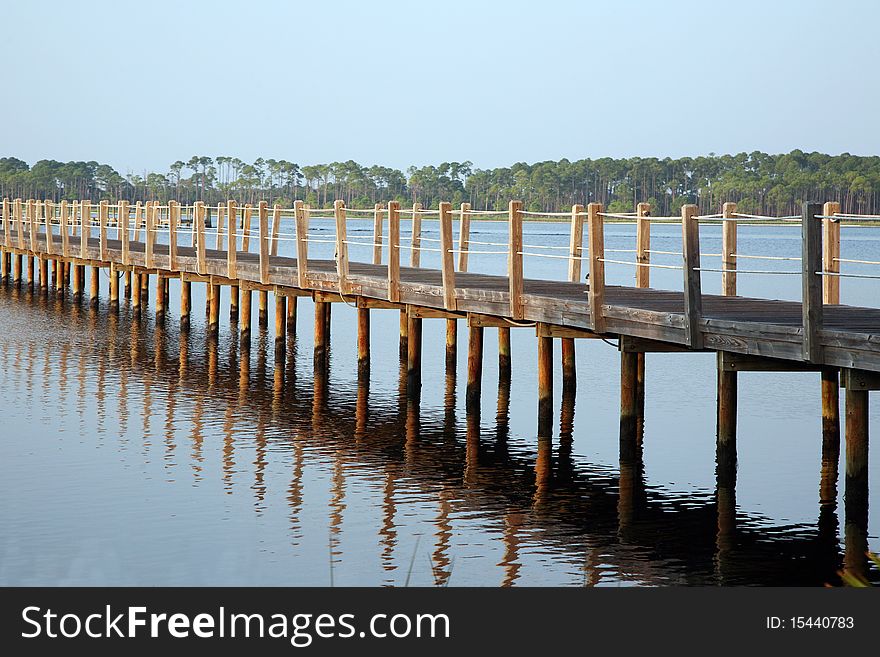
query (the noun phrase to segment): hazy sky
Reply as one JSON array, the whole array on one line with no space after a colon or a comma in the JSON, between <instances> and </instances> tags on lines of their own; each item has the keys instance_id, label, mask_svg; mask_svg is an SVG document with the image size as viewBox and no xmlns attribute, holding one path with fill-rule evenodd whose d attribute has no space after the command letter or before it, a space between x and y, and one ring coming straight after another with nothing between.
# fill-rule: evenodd
<instances>
[{"instance_id":1,"label":"hazy sky","mask_svg":"<svg viewBox=\"0 0 880 657\"><path fill-rule=\"evenodd\" d=\"M480 168L550 159L613 156L675 156L759 150L776 153L793 149L872 154L880 153L880 2L841 0L831 2L735 1L593 2L529 1L358 2L176 1L123 2L4 1L1 49L4 93L0 105L0 153L25 159L94 160L110 163L120 171L166 170L171 161L197 155L280 158L303 164L350 159L399 167L468 159Z\"/></svg>"}]
</instances>

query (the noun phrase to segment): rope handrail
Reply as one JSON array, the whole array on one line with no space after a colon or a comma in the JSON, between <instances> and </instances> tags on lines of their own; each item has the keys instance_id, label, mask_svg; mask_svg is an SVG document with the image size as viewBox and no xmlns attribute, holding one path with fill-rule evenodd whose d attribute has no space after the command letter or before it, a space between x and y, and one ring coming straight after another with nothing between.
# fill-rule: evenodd
<instances>
[{"instance_id":1,"label":"rope handrail","mask_svg":"<svg viewBox=\"0 0 880 657\"><path fill-rule=\"evenodd\" d=\"M527 216L546 216L550 217L557 216L561 217L582 216L586 216L589 214L586 212L580 212L576 213L568 212L542 212L520 211L520 214Z\"/></svg>"},{"instance_id":2,"label":"rope handrail","mask_svg":"<svg viewBox=\"0 0 880 657\"><path fill-rule=\"evenodd\" d=\"M880 279L880 275L856 274L836 272L824 271L815 272L816 275L841 277L848 278L873 279Z\"/></svg>"},{"instance_id":3,"label":"rope handrail","mask_svg":"<svg viewBox=\"0 0 880 657\"><path fill-rule=\"evenodd\" d=\"M566 256L551 254L538 253L534 253L522 251L518 251L517 255L548 258L555 259L561 259L568 260L572 259L577 260L589 260L589 256Z\"/></svg>"},{"instance_id":4,"label":"rope handrail","mask_svg":"<svg viewBox=\"0 0 880 657\"><path fill-rule=\"evenodd\" d=\"M833 261L839 262L859 264L874 265L880 265L880 261L874 261L854 259L838 258L833 258Z\"/></svg>"},{"instance_id":5,"label":"rope handrail","mask_svg":"<svg viewBox=\"0 0 880 657\"><path fill-rule=\"evenodd\" d=\"M684 267L675 265L666 265L655 263L643 263L631 261L626 261L602 258L598 258L599 261L605 263L625 265L640 267L659 268L680 270Z\"/></svg>"},{"instance_id":6,"label":"rope handrail","mask_svg":"<svg viewBox=\"0 0 880 657\"><path fill-rule=\"evenodd\" d=\"M759 255L731 253L729 257L748 259L776 260L781 261L800 261L803 259L798 256L793 257L781 256Z\"/></svg>"},{"instance_id":7,"label":"rope handrail","mask_svg":"<svg viewBox=\"0 0 880 657\"><path fill-rule=\"evenodd\" d=\"M728 273L743 274L759 274L782 275L801 275L802 272L798 271L761 270L734 269L718 268L711 268L695 267L694 270L704 272Z\"/></svg>"},{"instance_id":8,"label":"rope handrail","mask_svg":"<svg viewBox=\"0 0 880 657\"><path fill-rule=\"evenodd\" d=\"M794 215L778 216L772 216L743 213L732 213L730 219L741 218L763 220L798 220L802 219L802 215L798 214Z\"/></svg>"}]
</instances>

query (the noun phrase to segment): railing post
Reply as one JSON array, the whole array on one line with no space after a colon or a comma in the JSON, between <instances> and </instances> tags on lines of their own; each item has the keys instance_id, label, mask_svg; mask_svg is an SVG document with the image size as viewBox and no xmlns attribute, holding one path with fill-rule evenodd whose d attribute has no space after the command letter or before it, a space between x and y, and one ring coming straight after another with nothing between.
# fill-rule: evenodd
<instances>
[{"instance_id":1,"label":"railing post","mask_svg":"<svg viewBox=\"0 0 880 657\"><path fill-rule=\"evenodd\" d=\"M65 257L69 256L68 218L68 204L66 200L62 200L60 211L60 221L61 243L62 253Z\"/></svg>"},{"instance_id":2,"label":"railing post","mask_svg":"<svg viewBox=\"0 0 880 657\"><path fill-rule=\"evenodd\" d=\"M271 256L278 256L278 247L281 224L281 206L276 203L273 207L272 235L271 242Z\"/></svg>"},{"instance_id":3,"label":"railing post","mask_svg":"<svg viewBox=\"0 0 880 657\"><path fill-rule=\"evenodd\" d=\"M12 246L11 240L10 219L11 221L10 203L8 198L4 198L2 205L2 216L4 227L4 244L7 248Z\"/></svg>"},{"instance_id":4,"label":"railing post","mask_svg":"<svg viewBox=\"0 0 880 657\"><path fill-rule=\"evenodd\" d=\"M460 207L460 224L459 249L458 270L464 272L468 272L468 258L470 230L470 217L471 203L462 203Z\"/></svg>"},{"instance_id":5,"label":"railing post","mask_svg":"<svg viewBox=\"0 0 880 657\"><path fill-rule=\"evenodd\" d=\"M120 225L121 253L122 263L126 265L130 264L129 231L128 227L129 223L129 202L121 199L118 203L117 220ZM62 202L62 218L64 213L64 207Z\"/></svg>"},{"instance_id":6,"label":"railing post","mask_svg":"<svg viewBox=\"0 0 880 657\"><path fill-rule=\"evenodd\" d=\"M252 221L252 204L246 203L243 210L242 229L242 235L241 250L246 253L249 252L250 233Z\"/></svg>"},{"instance_id":7,"label":"railing post","mask_svg":"<svg viewBox=\"0 0 880 657\"><path fill-rule=\"evenodd\" d=\"M400 302L400 219L399 202L391 200L388 204L389 238L388 279L388 297L391 302Z\"/></svg>"},{"instance_id":8,"label":"railing post","mask_svg":"<svg viewBox=\"0 0 880 657\"><path fill-rule=\"evenodd\" d=\"M308 236L309 222L308 215L301 200L296 200L294 203L297 262L297 286L303 289L307 287L308 253Z\"/></svg>"},{"instance_id":9,"label":"railing post","mask_svg":"<svg viewBox=\"0 0 880 657\"><path fill-rule=\"evenodd\" d=\"M591 203L587 206L588 234L588 246L590 263L588 296L593 332L598 333L604 333L606 324L603 309L605 288L604 237L604 220L602 216L603 206L599 203Z\"/></svg>"},{"instance_id":10,"label":"railing post","mask_svg":"<svg viewBox=\"0 0 880 657\"><path fill-rule=\"evenodd\" d=\"M840 273L840 225L839 220L826 218L822 220L823 230L823 272ZM825 304L840 305L840 277L833 275L827 276L823 277L823 300ZM828 218L840 212L840 202L826 202L823 207L823 215Z\"/></svg>"},{"instance_id":11,"label":"railing post","mask_svg":"<svg viewBox=\"0 0 880 657\"><path fill-rule=\"evenodd\" d=\"M421 228L421 211L422 207L420 203L414 203L412 209L411 260L411 267L415 268L420 266Z\"/></svg>"},{"instance_id":12,"label":"railing post","mask_svg":"<svg viewBox=\"0 0 880 657\"><path fill-rule=\"evenodd\" d=\"M205 220L205 207L203 201L197 201L194 206L194 219L196 234L196 242L197 270L200 275L207 275L206 257Z\"/></svg>"},{"instance_id":13,"label":"railing post","mask_svg":"<svg viewBox=\"0 0 880 657\"><path fill-rule=\"evenodd\" d=\"M379 202L374 205L373 240L373 264L380 265L382 261L384 208Z\"/></svg>"},{"instance_id":14,"label":"railing post","mask_svg":"<svg viewBox=\"0 0 880 657\"><path fill-rule=\"evenodd\" d=\"M637 288L646 288L650 287L650 267L646 265L650 264L650 219L648 218L650 213L650 203L637 203L636 214L637 219L636 234L636 262L641 264L636 267L635 278Z\"/></svg>"},{"instance_id":15,"label":"railing post","mask_svg":"<svg viewBox=\"0 0 880 657\"><path fill-rule=\"evenodd\" d=\"M820 333L823 323L822 270L822 226L817 217L822 211L822 206L817 203L804 203L802 219L802 271L803 359L810 362L818 362L821 358L822 352L820 340Z\"/></svg>"},{"instance_id":16,"label":"railing post","mask_svg":"<svg viewBox=\"0 0 880 657\"><path fill-rule=\"evenodd\" d=\"M699 222L697 218L698 207L693 204L687 204L681 207L682 227L683 278L685 326L687 344L692 348L697 349L702 348L702 335L700 326L702 315L701 280L699 236Z\"/></svg>"},{"instance_id":17,"label":"railing post","mask_svg":"<svg viewBox=\"0 0 880 657\"><path fill-rule=\"evenodd\" d=\"M88 242L91 231L91 206L90 201L86 200L80 202L80 222L81 226L80 255L81 259L88 259Z\"/></svg>"},{"instance_id":18,"label":"railing post","mask_svg":"<svg viewBox=\"0 0 880 657\"><path fill-rule=\"evenodd\" d=\"M262 200L259 204L259 250L260 282L267 285L269 281L269 256L270 248L268 230L268 203Z\"/></svg>"},{"instance_id":19,"label":"railing post","mask_svg":"<svg viewBox=\"0 0 880 657\"><path fill-rule=\"evenodd\" d=\"M227 228L227 277L232 279L237 277L237 257L236 202L233 200L228 200L227 207L227 217L228 221Z\"/></svg>"},{"instance_id":20,"label":"railing post","mask_svg":"<svg viewBox=\"0 0 880 657\"><path fill-rule=\"evenodd\" d=\"M524 315L523 296L523 257L522 253L523 247L521 201L509 201L509 235L508 268L510 304L510 311L512 319L523 319Z\"/></svg>"},{"instance_id":21,"label":"railing post","mask_svg":"<svg viewBox=\"0 0 880 657\"><path fill-rule=\"evenodd\" d=\"M142 220L143 212L143 207L140 201L137 201L135 205L135 213L133 231L132 237L133 241L140 241L140 229Z\"/></svg>"},{"instance_id":22,"label":"railing post","mask_svg":"<svg viewBox=\"0 0 880 657\"><path fill-rule=\"evenodd\" d=\"M180 206L178 202L174 201L169 201L168 219L169 233L169 270L176 270L178 248L177 239L180 211Z\"/></svg>"},{"instance_id":23,"label":"railing post","mask_svg":"<svg viewBox=\"0 0 880 657\"><path fill-rule=\"evenodd\" d=\"M574 204L571 210L570 243L569 265L568 272L569 281L574 282L580 282L582 274L582 255L584 216L584 210L583 206L579 204Z\"/></svg>"},{"instance_id":24,"label":"railing post","mask_svg":"<svg viewBox=\"0 0 880 657\"><path fill-rule=\"evenodd\" d=\"M145 268L150 269L154 268L154 248L156 233L156 221L158 210L158 202L153 202L145 212Z\"/></svg>"},{"instance_id":25,"label":"railing post","mask_svg":"<svg viewBox=\"0 0 880 657\"><path fill-rule=\"evenodd\" d=\"M733 217L737 209L737 203L727 202L722 205L722 252L721 265L722 271L721 280L722 296L737 296L737 277L736 273L737 263L736 253L737 247L737 220Z\"/></svg>"},{"instance_id":26,"label":"railing post","mask_svg":"<svg viewBox=\"0 0 880 657\"><path fill-rule=\"evenodd\" d=\"M349 273L348 252L345 205L344 201L337 199L334 203L334 213L336 229L336 253L337 269L339 290L342 295L348 292L348 277Z\"/></svg>"},{"instance_id":27,"label":"railing post","mask_svg":"<svg viewBox=\"0 0 880 657\"><path fill-rule=\"evenodd\" d=\"M451 205L447 202L440 202L439 207L441 262L441 273L443 286L444 306L447 310L455 311L457 309L455 293L454 244L453 239Z\"/></svg>"},{"instance_id":28,"label":"railing post","mask_svg":"<svg viewBox=\"0 0 880 657\"><path fill-rule=\"evenodd\" d=\"M45 232L46 238L46 253L50 255L54 254L54 244L52 226L52 220L54 219L55 207L53 202L48 200L44 202L44 217L46 228Z\"/></svg>"},{"instance_id":29,"label":"railing post","mask_svg":"<svg viewBox=\"0 0 880 657\"><path fill-rule=\"evenodd\" d=\"M99 247L100 259L103 261L107 261L107 227L109 211L109 203L106 199L99 202Z\"/></svg>"},{"instance_id":30,"label":"railing post","mask_svg":"<svg viewBox=\"0 0 880 657\"><path fill-rule=\"evenodd\" d=\"M25 247L23 223L22 210L22 200L17 198L14 202L14 222L16 223L17 231L17 244L19 249L24 249Z\"/></svg>"},{"instance_id":31,"label":"railing post","mask_svg":"<svg viewBox=\"0 0 880 657\"><path fill-rule=\"evenodd\" d=\"M27 215L29 226L29 233L30 251L35 255L37 251L36 235L37 231L36 222L36 203L34 199L29 199L27 205Z\"/></svg>"},{"instance_id":32,"label":"railing post","mask_svg":"<svg viewBox=\"0 0 880 657\"><path fill-rule=\"evenodd\" d=\"M222 203L218 203L217 210L217 222L215 238L215 249L220 251L224 250L224 232L225 228L224 224L226 207Z\"/></svg>"}]
</instances>

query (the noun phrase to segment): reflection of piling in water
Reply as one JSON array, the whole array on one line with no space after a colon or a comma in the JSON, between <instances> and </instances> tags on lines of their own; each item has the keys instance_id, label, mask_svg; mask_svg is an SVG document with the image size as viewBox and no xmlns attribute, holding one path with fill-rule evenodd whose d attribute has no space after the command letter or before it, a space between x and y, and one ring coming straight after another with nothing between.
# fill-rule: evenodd
<instances>
[{"instance_id":1,"label":"reflection of piling in water","mask_svg":"<svg viewBox=\"0 0 880 657\"><path fill-rule=\"evenodd\" d=\"M735 546L736 512L736 486L737 454L735 441L722 440L720 433L716 445L716 490L717 524L715 563L716 576L719 584L726 584L727 563Z\"/></svg>"},{"instance_id":2,"label":"reflection of piling in water","mask_svg":"<svg viewBox=\"0 0 880 657\"><path fill-rule=\"evenodd\" d=\"M519 559L519 531L524 521L524 513L517 511L509 511L504 514L502 538L504 545L504 554L500 564L504 569L504 575L501 583L501 587L513 587L519 578L522 565Z\"/></svg>"},{"instance_id":3,"label":"reflection of piling in water","mask_svg":"<svg viewBox=\"0 0 880 657\"><path fill-rule=\"evenodd\" d=\"M436 530L435 534L436 540L435 548L431 560L431 564L434 580L434 585L440 587L447 585L451 574L451 560L449 556L449 552L452 534L452 524L450 518L452 509L450 501L451 492L444 487L438 493L438 514L435 522Z\"/></svg>"}]
</instances>

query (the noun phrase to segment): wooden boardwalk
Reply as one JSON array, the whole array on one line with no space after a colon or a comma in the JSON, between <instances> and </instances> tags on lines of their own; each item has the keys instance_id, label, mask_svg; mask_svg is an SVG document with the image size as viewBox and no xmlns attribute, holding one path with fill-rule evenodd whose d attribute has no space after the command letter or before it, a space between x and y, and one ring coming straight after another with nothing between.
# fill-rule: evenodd
<instances>
[{"instance_id":1,"label":"wooden boardwalk","mask_svg":"<svg viewBox=\"0 0 880 657\"><path fill-rule=\"evenodd\" d=\"M470 241L469 228L472 212L466 203L455 213L447 202L433 212L413 206L410 246L401 244L400 207L395 201L371 211L374 222L371 244L347 238L347 212L358 213L337 200L332 210L311 210L298 200L294 207L295 233L280 232L282 209L261 202L257 208L230 203L216 207L216 230L209 227L204 203L187 206L192 228L183 231L179 203L135 205L99 203L96 216L89 202L69 203L3 201L2 282L20 283L25 279L48 290L50 266L55 288L63 293L70 282L75 301L85 298L86 267L91 268L89 298L97 304L101 269L110 269L110 307L119 308L121 273L132 308L140 316L148 300L151 276L156 278L155 309L158 322L169 312L168 278L181 279L181 329L188 330L193 282L208 285L208 334L217 334L222 287L229 289L231 318L237 319L243 345L250 345L251 293L260 293L260 323L268 321L268 294L275 294L276 357L284 357L285 336L299 296L311 297L315 303L315 376L326 366L331 304L339 301L357 307L358 377L369 376L370 311L385 309L400 311L400 354L406 365L408 394L417 400L421 388L422 320L446 320L446 367L456 367L457 321L468 322L467 409L478 414L481 389L484 327L498 328L499 376L510 377L510 329L531 328L537 336L538 439L552 435L553 391L553 340L561 340L563 385L571 394L576 384L576 339L618 340L620 355L620 414L621 454L637 449L644 413L645 356L652 352L717 352L717 444L725 460L735 462L738 372L751 371L814 371L821 374L823 452L839 453L841 427L839 386L845 387L847 512L860 547L866 540L868 474L868 391L880 389L880 309L840 305L840 262L880 263L840 258L840 221L849 219L835 203L805 204L801 218L802 251L801 262L802 301L798 302L737 296L736 273L765 273L737 268L737 253L736 222L742 218L728 202L720 215L697 216L696 206L683 206L681 260L682 291L652 289L650 232L647 204L639 204L635 215L604 213L600 204L572 207L569 247L530 246L523 243L521 203L511 202L507 214L508 243ZM567 281L527 279L523 275L523 259L541 248L564 248L569 271ZM623 262L606 257L604 227L606 219L622 217L637 222L635 260ZM506 248L507 276L470 272L467 263L481 252L469 250L471 243ZM701 254L698 229L702 221L722 221L722 254ZM605 285L605 262L635 266L635 287ZM330 213L335 222L334 236L309 234L310 213ZM441 238L422 246L421 215L436 214ZM722 272L722 294L702 294L702 271ZM309 257L310 243L331 243L336 251L333 260ZM371 262L349 261L350 244L375 248ZM440 269L420 267L420 252L425 249L440 253ZM296 257L278 255L278 241L294 241ZM705 269L701 258L720 255L721 268ZM402 248L411 251L409 266L400 263ZM453 214L457 214L459 240L453 240Z\"/></svg>"}]
</instances>

